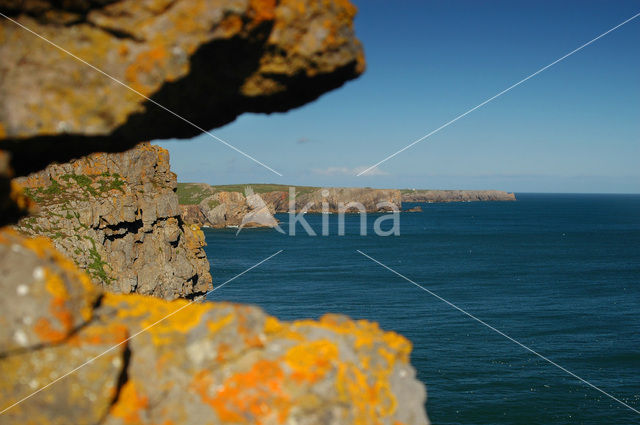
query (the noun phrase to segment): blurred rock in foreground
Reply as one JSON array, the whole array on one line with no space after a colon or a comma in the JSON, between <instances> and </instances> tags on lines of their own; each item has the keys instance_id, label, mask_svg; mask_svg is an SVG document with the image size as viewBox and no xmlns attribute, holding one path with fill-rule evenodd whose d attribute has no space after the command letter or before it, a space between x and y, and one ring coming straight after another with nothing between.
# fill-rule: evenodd
<instances>
[{"instance_id":1,"label":"blurred rock in foreground","mask_svg":"<svg viewBox=\"0 0 640 425\"><path fill-rule=\"evenodd\" d=\"M2 414L2 424L205 424L347 424L416 425L428 424L423 405L426 394L409 363L410 342L395 333L382 331L376 323L350 320L342 316L328 315L317 321L281 322L256 308L225 303L187 304L186 300L168 302L149 296L103 293L82 273L44 238L30 239L6 228L0 232L0 257L7 260L0 265L0 308L3 313L0 319L0 409L7 407L90 359L105 353L86 366ZM147 332L135 334L156 322Z\"/></svg>"},{"instance_id":2,"label":"blurred rock in foreground","mask_svg":"<svg viewBox=\"0 0 640 425\"><path fill-rule=\"evenodd\" d=\"M356 10L348 1L272 0L106 0L100 1L0 0L0 11L47 39L72 53L138 92L134 92L63 52L10 21L0 17L0 140L6 139L1 148L12 151L15 171L20 175L40 169L53 160L60 162L96 151L123 150L145 140L192 137L203 132L142 97L146 96L204 129L218 127L231 121L242 112L270 112L285 111L304 104L356 77L364 70L365 62L361 46L353 32L353 20Z\"/></svg>"}]
</instances>

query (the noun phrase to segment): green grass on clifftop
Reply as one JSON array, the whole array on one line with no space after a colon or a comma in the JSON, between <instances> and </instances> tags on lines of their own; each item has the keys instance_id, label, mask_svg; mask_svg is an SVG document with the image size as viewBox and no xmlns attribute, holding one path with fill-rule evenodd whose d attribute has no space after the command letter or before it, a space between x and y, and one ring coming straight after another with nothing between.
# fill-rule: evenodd
<instances>
[{"instance_id":1,"label":"green grass on clifftop","mask_svg":"<svg viewBox=\"0 0 640 425\"><path fill-rule=\"evenodd\" d=\"M255 193L265 193L275 191L283 191L288 193L290 187L295 187L297 194L307 193L319 189L319 187L307 186L292 186L277 184L245 184L223 185L212 186L202 183L178 183L177 192L180 204L184 205L199 204L202 200L216 192L237 192L244 193L246 187L251 187Z\"/></svg>"}]
</instances>

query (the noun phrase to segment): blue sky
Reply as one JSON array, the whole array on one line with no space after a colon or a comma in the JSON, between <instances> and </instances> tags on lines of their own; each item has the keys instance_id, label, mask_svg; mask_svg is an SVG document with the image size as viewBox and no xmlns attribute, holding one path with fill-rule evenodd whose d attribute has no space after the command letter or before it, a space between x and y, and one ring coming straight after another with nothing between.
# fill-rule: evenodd
<instances>
[{"instance_id":1,"label":"blue sky","mask_svg":"<svg viewBox=\"0 0 640 425\"><path fill-rule=\"evenodd\" d=\"M640 11L640 1L421 1L359 0L356 33L364 45L368 68L363 76L301 108L278 114L244 114L234 122L212 132L283 174L281 178L204 134L188 141L162 141L158 143L170 150L172 167L180 180L220 184L264 182L305 185L454 189L497 189L520 192L595 192L640 193L640 16L629 23L380 166L372 175L355 176L355 170L366 168Z\"/></svg>"}]
</instances>

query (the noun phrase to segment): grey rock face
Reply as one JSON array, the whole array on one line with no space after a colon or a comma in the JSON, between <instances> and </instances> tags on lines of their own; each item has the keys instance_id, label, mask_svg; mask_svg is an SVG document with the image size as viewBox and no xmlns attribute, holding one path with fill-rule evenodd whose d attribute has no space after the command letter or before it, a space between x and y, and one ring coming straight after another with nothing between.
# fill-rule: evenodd
<instances>
[{"instance_id":1,"label":"grey rock face","mask_svg":"<svg viewBox=\"0 0 640 425\"><path fill-rule=\"evenodd\" d=\"M204 239L197 227L192 228L182 222L176 192L176 175L169 170L168 152L161 148L144 143L135 148L120 154L94 154L68 163L51 165L42 171L18 180L40 207L40 212L19 222L16 228L27 234L48 236L58 248L89 273L95 282L116 293L142 293L169 299L180 297L191 298L203 294L212 287L209 266L203 250Z\"/></svg>"}]
</instances>

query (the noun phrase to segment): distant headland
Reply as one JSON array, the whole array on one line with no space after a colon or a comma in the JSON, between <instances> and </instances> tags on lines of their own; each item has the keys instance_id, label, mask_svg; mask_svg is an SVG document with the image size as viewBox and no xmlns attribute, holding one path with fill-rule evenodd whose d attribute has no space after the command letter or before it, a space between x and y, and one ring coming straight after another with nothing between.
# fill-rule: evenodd
<instances>
[{"instance_id":1,"label":"distant headland","mask_svg":"<svg viewBox=\"0 0 640 425\"><path fill-rule=\"evenodd\" d=\"M289 188L295 188L295 211L299 212L307 205L307 213L338 212L340 207L352 202L360 203L367 212L380 212L392 209L387 205L393 204L401 211L403 202L416 203L472 202L477 201L516 201L515 194L496 190L436 190L359 188L300 186L292 186L276 184L251 184L219 185L215 186L204 183L178 183L177 192L183 218L186 223L218 228L239 225L244 216L251 211L262 208L272 214L289 212ZM403 211L410 212L422 211L418 208L413 208ZM324 202L325 210L321 209Z\"/></svg>"}]
</instances>

